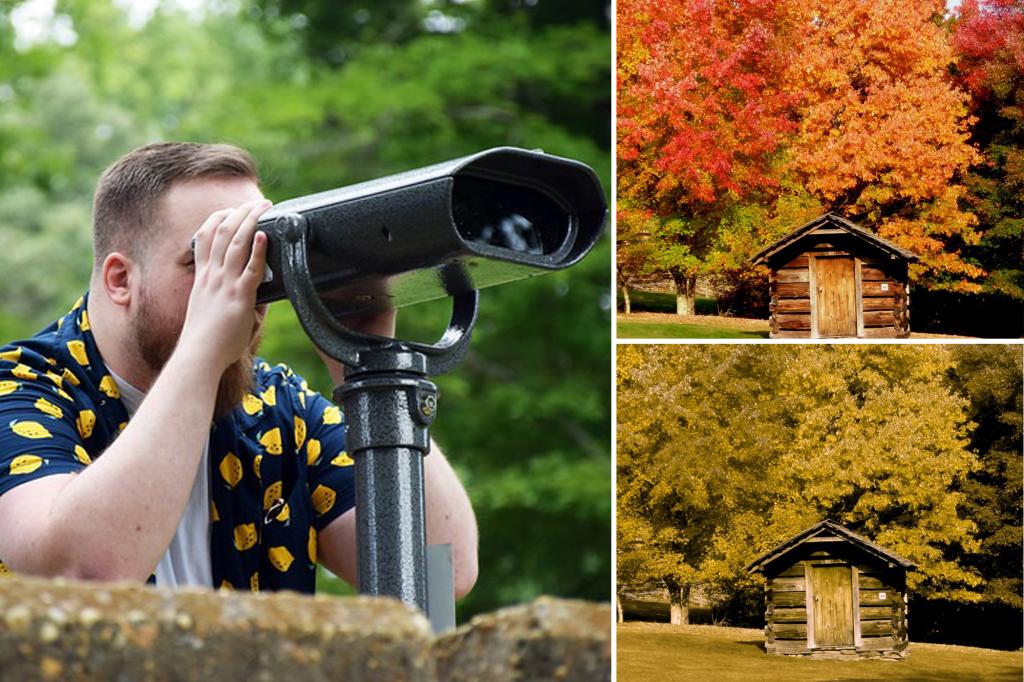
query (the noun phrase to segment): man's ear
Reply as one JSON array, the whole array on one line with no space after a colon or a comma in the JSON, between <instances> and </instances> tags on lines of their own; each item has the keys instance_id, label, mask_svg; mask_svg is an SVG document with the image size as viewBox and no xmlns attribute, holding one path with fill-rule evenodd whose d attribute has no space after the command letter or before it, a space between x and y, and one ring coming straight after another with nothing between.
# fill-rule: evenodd
<instances>
[{"instance_id":1,"label":"man's ear","mask_svg":"<svg viewBox=\"0 0 1024 682\"><path fill-rule=\"evenodd\" d=\"M128 306L132 303L134 291L139 275L139 266L132 258L123 253L114 251L107 255L102 265L100 275L102 286L107 296L115 305Z\"/></svg>"}]
</instances>

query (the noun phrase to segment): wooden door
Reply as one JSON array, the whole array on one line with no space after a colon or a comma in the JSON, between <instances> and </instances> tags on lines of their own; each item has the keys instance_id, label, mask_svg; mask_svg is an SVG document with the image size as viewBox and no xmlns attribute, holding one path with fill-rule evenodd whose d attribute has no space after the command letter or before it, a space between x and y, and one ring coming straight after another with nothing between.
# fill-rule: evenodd
<instances>
[{"instance_id":1,"label":"wooden door","mask_svg":"<svg viewBox=\"0 0 1024 682\"><path fill-rule=\"evenodd\" d=\"M817 323L818 337L844 337L857 335L856 284L854 259L846 257L819 257L814 259L815 264Z\"/></svg>"},{"instance_id":2,"label":"wooden door","mask_svg":"<svg viewBox=\"0 0 1024 682\"><path fill-rule=\"evenodd\" d=\"M813 609L814 646L851 646L855 644L854 639L852 575L850 566L829 566L811 566Z\"/></svg>"}]
</instances>

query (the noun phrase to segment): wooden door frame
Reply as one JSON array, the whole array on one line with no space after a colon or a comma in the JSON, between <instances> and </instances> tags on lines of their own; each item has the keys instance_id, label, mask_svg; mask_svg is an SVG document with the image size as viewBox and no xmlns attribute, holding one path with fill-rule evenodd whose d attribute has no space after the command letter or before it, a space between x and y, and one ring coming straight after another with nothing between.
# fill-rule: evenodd
<instances>
[{"instance_id":1,"label":"wooden door frame","mask_svg":"<svg viewBox=\"0 0 1024 682\"><path fill-rule=\"evenodd\" d=\"M805 600L807 623L807 640L806 644L808 649L815 649L814 612L813 583L811 566L812 562L809 560L804 561L805 577Z\"/></svg>"},{"instance_id":2,"label":"wooden door frame","mask_svg":"<svg viewBox=\"0 0 1024 682\"><path fill-rule=\"evenodd\" d=\"M815 339L823 338L819 333L817 303L817 259L822 258L847 258L853 261L855 292L856 338L863 338L864 334L863 304L862 297L862 281L861 262L860 258L848 252L835 250L808 254L809 288L810 307L811 311L810 318L811 329L810 338ZM844 338L842 337L826 337L830 338Z\"/></svg>"},{"instance_id":3,"label":"wooden door frame","mask_svg":"<svg viewBox=\"0 0 1024 682\"><path fill-rule=\"evenodd\" d=\"M810 338L815 339L820 338L818 330L817 297L816 255L808 254L809 286L810 312L810 325L811 329Z\"/></svg>"},{"instance_id":4,"label":"wooden door frame","mask_svg":"<svg viewBox=\"0 0 1024 682\"><path fill-rule=\"evenodd\" d=\"M853 603L852 607L853 613L854 639L854 646L859 649L862 645L862 638L860 622L860 615L859 604L860 600L859 593L859 571L857 565L851 564L852 598Z\"/></svg>"},{"instance_id":5,"label":"wooden door frame","mask_svg":"<svg viewBox=\"0 0 1024 682\"><path fill-rule=\"evenodd\" d=\"M850 568L853 629L853 646L859 649L862 645L862 637L860 623L859 600L859 572L857 566L851 562L836 560L820 559L816 562L807 558L804 562L805 578L805 599L807 619L807 646L808 650L816 648L816 634L814 630L814 619L813 568L815 563L822 567L846 567Z\"/></svg>"},{"instance_id":6,"label":"wooden door frame","mask_svg":"<svg viewBox=\"0 0 1024 682\"><path fill-rule=\"evenodd\" d=\"M864 333L863 296L862 285L862 265L860 257L854 256L855 297L856 315L856 332L857 338L864 338Z\"/></svg>"}]
</instances>

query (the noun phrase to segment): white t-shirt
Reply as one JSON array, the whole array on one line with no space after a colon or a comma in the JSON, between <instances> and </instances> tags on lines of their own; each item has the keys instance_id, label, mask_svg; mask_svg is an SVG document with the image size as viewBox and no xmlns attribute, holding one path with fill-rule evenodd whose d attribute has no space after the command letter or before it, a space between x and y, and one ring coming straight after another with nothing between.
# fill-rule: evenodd
<instances>
[{"instance_id":1,"label":"white t-shirt","mask_svg":"<svg viewBox=\"0 0 1024 682\"><path fill-rule=\"evenodd\" d=\"M158 586L178 587L188 585L208 587L212 586L212 573L210 551L209 494L208 458L209 454L209 444L208 439L204 445L192 491L175 534L166 552L156 568L156 581ZM132 418L146 395L111 371L120 392L122 401Z\"/></svg>"}]
</instances>

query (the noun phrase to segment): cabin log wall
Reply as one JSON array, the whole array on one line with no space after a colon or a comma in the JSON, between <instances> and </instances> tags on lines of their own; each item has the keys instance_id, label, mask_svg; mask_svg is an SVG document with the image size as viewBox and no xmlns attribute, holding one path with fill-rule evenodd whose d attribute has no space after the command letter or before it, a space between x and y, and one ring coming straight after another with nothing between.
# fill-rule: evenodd
<instances>
[{"instance_id":1,"label":"cabin log wall","mask_svg":"<svg viewBox=\"0 0 1024 682\"><path fill-rule=\"evenodd\" d=\"M905 588L905 579L900 573L880 564L866 563L862 560L853 561L843 553L817 549L801 559L793 562L766 576L765 593L766 653L833 657L874 656L903 657L908 646ZM816 647L808 624L814 619L809 602L807 578L809 566L831 565L850 566L856 604L856 645L847 647Z\"/></svg>"},{"instance_id":2,"label":"cabin log wall","mask_svg":"<svg viewBox=\"0 0 1024 682\"><path fill-rule=\"evenodd\" d=\"M814 293L814 274L810 258L827 257L848 257L855 260L857 311L857 336L863 338L906 338L910 332L908 282L906 262L870 248L866 244L840 235L817 231L771 260L769 285L770 299L769 307L770 338L817 338L816 297Z\"/></svg>"}]
</instances>

